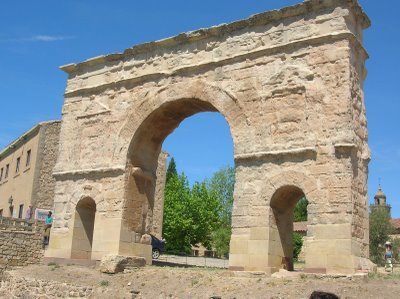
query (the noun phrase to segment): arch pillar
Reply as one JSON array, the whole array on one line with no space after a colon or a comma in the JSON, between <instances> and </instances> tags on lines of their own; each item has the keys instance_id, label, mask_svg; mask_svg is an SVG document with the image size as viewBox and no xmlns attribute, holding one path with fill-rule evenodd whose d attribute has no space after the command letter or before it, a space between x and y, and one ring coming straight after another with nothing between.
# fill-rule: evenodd
<instances>
[{"instance_id":1,"label":"arch pillar","mask_svg":"<svg viewBox=\"0 0 400 299\"><path fill-rule=\"evenodd\" d=\"M45 257L51 258L72 259L101 260L102 257L109 254L131 256L141 256L146 258L147 264L151 264L151 246L140 243L140 238L133 232L124 226L123 215L123 200L125 181L125 173L120 173L113 171L109 171L112 173L103 173L100 175L93 172L84 176L91 177L94 181L82 180L69 181L68 174L58 175L59 181L57 181L54 211L55 209L55 218L51 232L49 246L45 252ZM74 244L74 238L75 227L76 225L76 211L80 201L86 198L92 198L96 205L96 214L93 229L93 236L90 256L77 256ZM76 245L81 248L84 245ZM98 175L100 179L95 177Z\"/></svg>"},{"instance_id":2,"label":"arch pillar","mask_svg":"<svg viewBox=\"0 0 400 299\"><path fill-rule=\"evenodd\" d=\"M253 178L248 178L246 183L235 189L236 196L233 211L233 231L230 246L230 269L236 271L264 271L268 273L276 272L281 268L285 268L283 239L279 229L271 202L280 189L286 186L293 186L302 191L309 201L308 212L308 233L304 239L305 259L305 272L326 274L343 273L352 274L363 267L363 263L368 263L367 259L363 257L360 246L353 236L352 227L351 193L347 188L340 189L341 194L333 194L321 180L297 171L282 171L279 175L272 177L264 176L268 178L260 190L251 191L256 182L252 182ZM326 177L326 182L335 180L335 174ZM332 203L331 198L336 199L340 198L340 202ZM237 173L240 178L242 172L240 166ZM290 225L294 222L290 218L286 224ZM293 210L289 210L288 215L292 217ZM293 227L285 230L292 233Z\"/></svg>"}]
</instances>

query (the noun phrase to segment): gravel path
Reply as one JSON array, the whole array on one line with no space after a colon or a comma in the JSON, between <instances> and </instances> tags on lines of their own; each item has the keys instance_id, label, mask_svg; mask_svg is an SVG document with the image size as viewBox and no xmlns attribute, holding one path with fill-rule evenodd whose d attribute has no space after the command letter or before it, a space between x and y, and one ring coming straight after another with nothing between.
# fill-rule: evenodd
<instances>
[{"instance_id":1,"label":"gravel path","mask_svg":"<svg viewBox=\"0 0 400 299\"><path fill-rule=\"evenodd\" d=\"M11 283L5 281L0 284L0 298L54 298L60 293L62 298L67 298L79 296L83 298L130 298L168 299L173 298L206 298L219 297L223 299L260 298L304 298L308 298L313 291L318 290L335 293L341 298L370 298L374 299L397 298L400 293L400 274L382 276L383 274L367 277L331 277L298 275L294 277L275 278L260 274L254 275L246 275L242 272L236 273L222 269L208 268L188 268L151 266L134 270L128 273L121 273L113 275L104 274L95 269L70 265L35 265L7 272ZM64 290L68 290L67 296Z\"/></svg>"}]
</instances>

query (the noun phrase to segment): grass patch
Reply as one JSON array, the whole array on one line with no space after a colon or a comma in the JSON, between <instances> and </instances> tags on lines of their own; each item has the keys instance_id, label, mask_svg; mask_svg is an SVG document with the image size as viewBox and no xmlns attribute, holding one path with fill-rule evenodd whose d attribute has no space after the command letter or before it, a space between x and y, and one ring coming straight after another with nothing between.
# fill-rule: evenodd
<instances>
[{"instance_id":1,"label":"grass patch","mask_svg":"<svg viewBox=\"0 0 400 299\"><path fill-rule=\"evenodd\" d=\"M61 267L59 264L52 262L48 263L48 266L53 268L50 269L52 270L50 271L55 271L53 270L57 269Z\"/></svg>"},{"instance_id":2,"label":"grass patch","mask_svg":"<svg viewBox=\"0 0 400 299\"><path fill-rule=\"evenodd\" d=\"M389 273L369 273L368 276L369 279L376 279L393 280L400 280L400 273L393 273L387 272Z\"/></svg>"},{"instance_id":3,"label":"grass patch","mask_svg":"<svg viewBox=\"0 0 400 299\"><path fill-rule=\"evenodd\" d=\"M100 282L100 286L105 287L109 286L109 281L107 280L103 280Z\"/></svg>"},{"instance_id":4,"label":"grass patch","mask_svg":"<svg viewBox=\"0 0 400 299\"><path fill-rule=\"evenodd\" d=\"M191 281L191 285L194 286L198 284L199 282L199 280L197 279L192 279Z\"/></svg>"}]
</instances>

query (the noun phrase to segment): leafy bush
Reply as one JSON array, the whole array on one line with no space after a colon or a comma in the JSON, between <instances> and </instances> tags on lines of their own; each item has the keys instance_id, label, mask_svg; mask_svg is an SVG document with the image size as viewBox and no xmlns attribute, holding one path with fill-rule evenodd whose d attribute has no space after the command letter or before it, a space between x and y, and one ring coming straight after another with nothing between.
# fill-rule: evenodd
<instances>
[{"instance_id":1,"label":"leafy bush","mask_svg":"<svg viewBox=\"0 0 400 299\"><path fill-rule=\"evenodd\" d=\"M212 233L213 246L216 250L217 256L222 257L228 257L229 253L229 248L231 233L231 227L229 226L222 226L218 228Z\"/></svg>"},{"instance_id":2,"label":"leafy bush","mask_svg":"<svg viewBox=\"0 0 400 299\"><path fill-rule=\"evenodd\" d=\"M309 203L306 197L302 197L297 203L294 210L294 222L298 222L307 221L308 215L308 213L307 208Z\"/></svg>"},{"instance_id":3,"label":"leafy bush","mask_svg":"<svg viewBox=\"0 0 400 299\"><path fill-rule=\"evenodd\" d=\"M296 262L298 259L298 257L301 251L303 243L303 239L302 235L296 232L294 232L292 237L293 239L293 258Z\"/></svg>"},{"instance_id":4,"label":"leafy bush","mask_svg":"<svg viewBox=\"0 0 400 299\"><path fill-rule=\"evenodd\" d=\"M166 249L168 253L181 253L190 254L192 246L201 244L209 250L212 249L216 250L219 256L226 256L229 252L229 246L231 231L231 219L233 199L234 177L234 168L228 167L222 169L214 174L211 180L206 180L202 182L195 182L191 188L185 173L177 174L175 160L172 158L168 167L164 198L164 211L163 234L167 240Z\"/></svg>"}]
</instances>

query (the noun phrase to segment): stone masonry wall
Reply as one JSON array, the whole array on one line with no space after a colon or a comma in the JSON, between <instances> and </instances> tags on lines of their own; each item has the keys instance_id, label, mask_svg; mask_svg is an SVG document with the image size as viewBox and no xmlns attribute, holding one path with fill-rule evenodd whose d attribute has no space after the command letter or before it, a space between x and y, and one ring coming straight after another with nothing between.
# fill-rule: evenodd
<instances>
[{"instance_id":1,"label":"stone masonry wall","mask_svg":"<svg viewBox=\"0 0 400 299\"><path fill-rule=\"evenodd\" d=\"M17 219L1 218L0 221L0 277L3 270L11 266L23 266L40 262L44 253L42 246L42 238L43 226L42 222L28 223Z\"/></svg>"},{"instance_id":2,"label":"stone masonry wall","mask_svg":"<svg viewBox=\"0 0 400 299\"><path fill-rule=\"evenodd\" d=\"M7 271L4 275L4 280L0 284L0 298L53 298L57 297L60 298L89 298L93 292L92 288L77 286L67 283L62 283L50 281L38 280L30 278L20 277L16 275L11 271ZM28 292L29 296L27 297Z\"/></svg>"},{"instance_id":3,"label":"stone masonry wall","mask_svg":"<svg viewBox=\"0 0 400 299\"><path fill-rule=\"evenodd\" d=\"M166 152L162 151L160 154L158 161L158 165L156 175L157 178L156 183L155 197L154 204L154 208L152 212L153 215L152 220L152 233L156 236L160 238L162 235L163 223L164 201L164 193L166 178L166 167L168 155Z\"/></svg>"},{"instance_id":4,"label":"stone masonry wall","mask_svg":"<svg viewBox=\"0 0 400 299\"><path fill-rule=\"evenodd\" d=\"M37 163L38 165L35 175L35 182L32 197L33 205L38 208L49 209L53 208L55 180L52 174L58 155L59 136L60 132L61 122L56 120L55 122L47 123L41 127L39 149L39 155Z\"/></svg>"}]
</instances>

